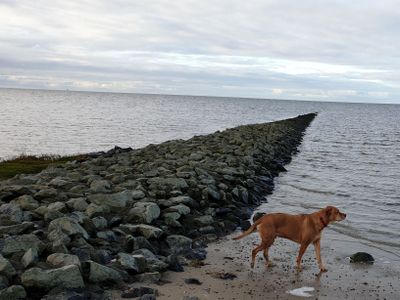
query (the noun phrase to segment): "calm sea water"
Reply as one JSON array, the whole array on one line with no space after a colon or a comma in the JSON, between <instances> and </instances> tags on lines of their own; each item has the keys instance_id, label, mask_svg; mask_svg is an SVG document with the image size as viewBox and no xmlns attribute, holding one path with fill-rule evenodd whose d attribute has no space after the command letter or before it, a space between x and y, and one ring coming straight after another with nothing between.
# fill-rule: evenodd
<instances>
[{"instance_id":1,"label":"calm sea water","mask_svg":"<svg viewBox=\"0 0 400 300\"><path fill-rule=\"evenodd\" d=\"M400 105L345 104L333 103L263 100L253 99L152 95L99 93L0 89L0 159L23 153L32 154L49 153L68 154L107 150L115 145L137 147L178 138L189 138L194 135L211 133L218 130L243 124L266 122L295 116L299 114L318 111L319 115L308 129L299 153L288 167L288 172L278 177L275 193L268 198L269 203L259 209L266 211L283 211L297 213L309 212L329 204L335 205L347 213L349 220L329 227L337 239L351 239L359 244L361 251L365 245L390 253L391 259L400 260Z\"/></svg>"}]
</instances>

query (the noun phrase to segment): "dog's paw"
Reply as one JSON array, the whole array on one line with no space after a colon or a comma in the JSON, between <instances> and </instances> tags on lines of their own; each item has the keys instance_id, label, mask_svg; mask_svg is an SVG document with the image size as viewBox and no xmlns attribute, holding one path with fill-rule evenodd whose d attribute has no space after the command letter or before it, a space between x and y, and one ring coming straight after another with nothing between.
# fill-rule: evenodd
<instances>
[{"instance_id":1,"label":"dog's paw","mask_svg":"<svg viewBox=\"0 0 400 300\"><path fill-rule=\"evenodd\" d=\"M328 269L327 269L324 267L320 269L320 273L323 273L328 271Z\"/></svg>"}]
</instances>

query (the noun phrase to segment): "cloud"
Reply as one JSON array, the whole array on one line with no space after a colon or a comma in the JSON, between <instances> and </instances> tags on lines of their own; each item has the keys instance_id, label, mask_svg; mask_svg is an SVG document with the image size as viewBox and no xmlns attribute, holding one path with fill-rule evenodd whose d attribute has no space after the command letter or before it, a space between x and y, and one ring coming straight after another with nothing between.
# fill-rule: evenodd
<instances>
[{"instance_id":1,"label":"cloud","mask_svg":"<svg viewBox=\"0 0 400 300\"><path fill-rule=\"evenodd\" d=\"M11 0L0 2L0 86L9 86L131 92L191 94L230 96L269 97L350 101L396 102L400 97L400 60L397 53L400 46L399 31L400 16L396 1L309 1L253 1L249 2L225 0L217 1L130 1L126 0L110 1L46 1Z\"/></svg>"}]
</instances>

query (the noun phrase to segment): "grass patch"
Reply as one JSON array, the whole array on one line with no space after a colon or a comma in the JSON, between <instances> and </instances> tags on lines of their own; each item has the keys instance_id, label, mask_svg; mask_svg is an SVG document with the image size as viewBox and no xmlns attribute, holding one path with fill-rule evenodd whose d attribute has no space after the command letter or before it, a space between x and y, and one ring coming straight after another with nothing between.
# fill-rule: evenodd
<instances>
[{"instance_id":1,"label":"grass patch","mask_svg":"<svg viewBox=\"0 0 400 300\"><path fill-rule=\"evenodd\" d=\"M21 154L21 155L8 160L0 161L0 180L7 179L13 177L18 174L33 174L38 173L49 166L56 166L64 163L69 161L78 160L84 160L87 156L83 154L66 156L54 155L42 155L38 156Z\"/></svg>"}]
</instances>

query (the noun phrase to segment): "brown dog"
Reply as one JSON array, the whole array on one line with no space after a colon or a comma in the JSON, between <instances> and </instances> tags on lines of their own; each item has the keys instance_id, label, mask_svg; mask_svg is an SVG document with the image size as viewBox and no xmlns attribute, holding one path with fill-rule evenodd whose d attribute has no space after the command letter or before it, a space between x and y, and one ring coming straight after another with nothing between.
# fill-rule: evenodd
<instances>
[{"instance_id":1,"label":"brown dog","mask_svg":"<svg viewBox=\"0 0 400 300\"><path fill-rule=\"evenodd\" d=\"M292 215L281 213L266 214L253 223L253 225L246 231L233 239L235 240L240 239L258 230L261 238L261 244L252 250L251 268L254 268L255 257L259 251L263 250L266 263L266 267L270 265L268 254L269 247L272 245L276 237L281 237L286 238L300 244L300 250L296 261L298 270L300 270L301 259L303 255L310 243L314 244L318 264L321 272L326 272L327 270L323 265L320 252L320 246L321 232L330 222L337 221L341 221L346 218L346 214L342 213L335 207L331 206L327 207L316 212L309 214Z\"/></svg>"}]
</instances>

